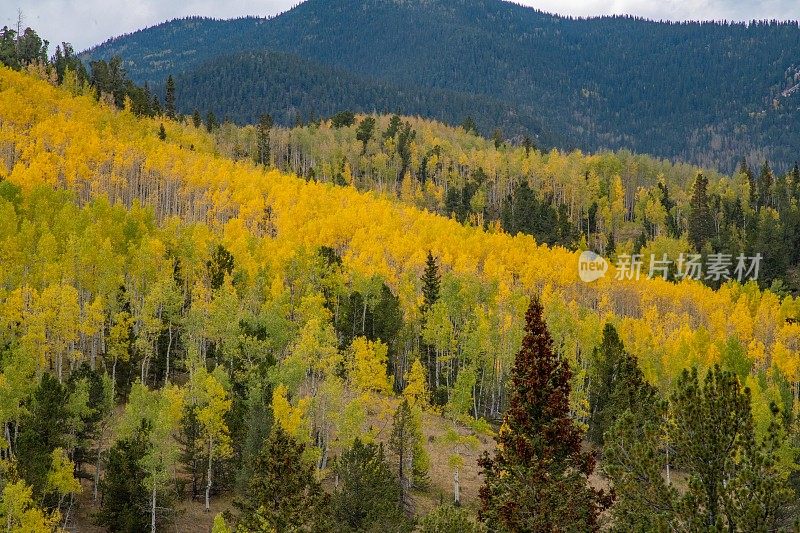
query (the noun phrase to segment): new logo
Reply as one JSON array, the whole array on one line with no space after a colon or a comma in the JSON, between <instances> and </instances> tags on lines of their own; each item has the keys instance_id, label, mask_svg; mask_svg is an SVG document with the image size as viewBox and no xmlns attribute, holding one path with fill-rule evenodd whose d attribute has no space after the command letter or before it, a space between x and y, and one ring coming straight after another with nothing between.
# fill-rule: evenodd
<instances>
[{"instance_id":1,"label":"new logo","mask_svg":"<svg viewBox=\"0 0 800 533\"><path fill-rule=\"evenodd\" d=\"M578 273L581 280L587 283L592 282L604 277L609 268L608 262L601 256L592 251L583 251L579 257L578 262Z\"/></svg>"}]
</instances>

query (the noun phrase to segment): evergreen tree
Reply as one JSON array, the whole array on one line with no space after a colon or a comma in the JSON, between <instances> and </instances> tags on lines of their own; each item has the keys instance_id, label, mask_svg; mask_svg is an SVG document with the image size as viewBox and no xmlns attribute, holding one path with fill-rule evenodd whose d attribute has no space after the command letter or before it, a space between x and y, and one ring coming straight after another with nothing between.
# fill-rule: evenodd
<instances>
[{"instance_id":1,"label":"evergreen tree","mask_svg":"<svg viewBox=\"0 0 800 533\"><path fill-rule=\"evenodd\" d=\"M689 242L696 251L701 251L704 245L713 235L712 217L707 193L708 179L702 174L698 174L694 184L692 197L690 203L690 210L688 222L688 238Z\"/></svg>"},{"instance_id":2,"label":"evergreen tree","mask_svg":"<svg viewBox=\"0 0 800 533\"><path fill-rule=\"evenodd\" d=\"M424 487L427 483L428 456L423 444L421 426L421 414L409 404L405 397L396 410L394 415L392 430L389 441L389 448L397 456L397 471L401 486L401 501L403 508L407 515L411 516L413 512L411 493L413 487Z\"/></svg>"},{"instance_id":3,"label":"evergreen tree","mask_svg":"<svg viewBox=\"0 0 800 533\"><path fill-rule=\"evenodd\" d=\"M423 315L438 301L440 292L441 278L438 265L430 250L429 249L426 261L426 266L422 278L422 282L423 302L421 311Z\"/></svg>"},{"instance_id":4,"label":"evergreen tree","mask_svg":"<svg viewBox=\"0 0 800 533\"><path fill-rule=\"evenodd\" d=\"M76 476L85 479L92 479L93 475L83 469L85 464L99 465L100 444L98 440L101 432L101 421L111 413L114 405L110 395L111 384L109 378L92 369L86 362L70 374L66 388L68 397L72 399L68 404L83 403L81 396L85 395L85 409L78 409L84 412L76 413L80 419L74 425L72 460L75 464Z\"/></svg>"},{"instance_id":5,"label":"evergreen tree","mask_svg":"<svg viewBox=\"0 0 800 533\"><path fill-rule=\"evenodd\" d=\"M777 526L789 526L791 493L783 477L776 472L776 459L786 437L779 429L778 409L772 405L772 422L762 445L757 445L751 410L750 389L741 387L736 375L717 367L709 370L702 385L699 382L697 370L684 371L677 384L677 389L671 398L670 439L675 448L677 465L691 473L688 492L683 499L681 507L684 522L693 528L712 527L746 531L771 531Z\"/></svg>"},{"instance_id":6,"label":"evergreen tree","mask_svg":"<svg viewBox=\"0 0 800 533\"><path fill-rule=\"evenodd\" d=\"M553 350L553 342L543 319L543 308L537 297L533 297L526 315L525 336L513 368L510 406L497 437L497 448L493 458L486 454L479 461L485 480L480 490L480 517L492 531L589 531L598 529L598 515L607 504L605 495L588 486L588 477L594 470L594 457L581 451L582 433L571 416L569 403L571 371L566 360Z\"/></svg>"},{"instance_id":7,"label":"evergreen tree","mask_svg":"<svg viewBox=\"0 0 800 533\"><path fill-rule=\"evenodd\" d=\"M604 434L624 411L629 410L641 415L645 419L652 419L654 415L654 407L657 397L657 390L645 380L635 357L626 352L624 346L612 324L606 324L600 346L595 348L592 359L593 366L589 383L589 394L590 412L588 437L595 444L602 445Z\"/></svg>"},{"instance_id":8,"label":"evergreen tree","mask_svg":"<svg viewBox=\"0 0 800 533\"><path fill-rule=\"evenodd\" d=\"M276 424L256 460L253 477L249 481L244 501L237 502L242 512L238 526L246 531L254 531L273 530L283 532L317 532L332 531L330 499L314 477L314 465L306 462L302 457L305 446L295 441L281 426Z\"/></svg>"},{"instance_id":9,"label":"evergreen tree","mask_svg":"<svg viewBox=\"0 0 800 533\"><path fill-rule=\"evenodd\" d=\"M438 265L429 249L426 261L426 266L422 278L423 303L420 309L424 328L425 323L428 313L439 298L441 282L441 278ZM421 345L425 353L425 361L428 373L428 382L431 386L431 391L434 401L438 399L437 392L439 386L438 379L436 354L433 347L421 341Z\"/></svg>"},{"instance_id":10,"label":"evergreen tree","mask_svg":"<svg viewBox=\"0 0 800 533\"><path fill-rule=\"evenodd\" d=\"M343 531L373 531L379 529L391 531L408 531L410 525L403 513L400 503L402 489L396 477L384 458L383 445L364 444L357 438L351 448L345 451L337 461L334 469L336 477L337 486L332 498L334 516Z\"/></svg>"},{"instance_id":11,"label":"evergreen tree","mask_svg":"<svg viewBox=\"0 0 800 533\"><path fill-rule=\"evenodd\" d=\"M206 130L210 133L214 131L218 126L218 122L215 115L212 111L208 111L206 118Z\"/></svg>"},{"instance_id":12,"label":"evergreen tree","mask_svg":"<svg viewBox=\"0 0 800 533\"><path fill-rule=\"evenodd\" d=\"M100 489L102 496L100 512L97 517L97 522L112 532L127 533L139 533L150 529L150 503L148 491L144 484L147 474L140 465L149 450L148 427L144 423L131 439L118 441L109 451L105 469L105 474L100 484Z\"/></svg>"},{"instance_id":13,"label":"evergreen tree","mask_svg":"<svg viewBox=\"0 0 800 533\"><path fill-rule=\"evenodd\" d=\"M787 530L792 527L797 528L796 518L798 514L800 505L794 492L785 479L779 459L785 449L786 435L781 415L777 406L774 402L770 404L771 421L761 442L757 441L752 427L746 427L744 438L740 440L741 447L740 460L735 476L722 499L729 518L729 523L733 523L739 531L772 531Z\"/></svg>"},{"instance_id":14,"label":"evergreen tree","mask_svg":"<svg viewBox=\"0 0 800 533\"><path fill-rule=\"evenodd\" d=\"M172 75L169 75L166 82L165 108L166 116L171 119L175 119L176 115L175 83Z\"/></svg>"},{"instance_id":15,"label":"evergreen tree","mask_svg":"<svg viewBox=\"0 0 800 533\"><path fill-rule=\"evenodd\" d=\"M774 178L769 163L765 161L761 169L758 182L758 199L760 207L773 207L773 190Z\"/></svg>"},{"instance_id":16,"label":"evergreen tree","mask_svg":"<svg viewBox=\"0 0 800 533\"><path fill-rule=\"evenodd\" d=\"M32 397L27 413L20 422L20 429L16 441L16 454L20 475L39 497L43 496L46 487L48 471L51 465L51 453L57 448L67 448L67 428L69 416L67 408L67 388L49 373L42 375L40 382Z\"/></svg>"},{"instance_id":17,"label":"evergreen tree","mask_svg":"<svg viewBox=\"0 0 800 533\"><path fill-rule=\"evenodd\" d=\"M271 165L270 142L270 132L274 122L270 114L261 114L257 127L257 163L267 167Z\"/></svg>"},{"instance_id":18,"label":"evergreen tree","mask_svg":"<svg viewBox=\"0 0 800 533\"><path fill-rule=\"evenodd\" d=\"M161 116L162 114L162 109L160 101L157 95L153 95L152 99L151 108L153 117L154 116Z\"/></svg>"},{"instance_id":19,"label":"evergreen tree","mask_svg":"<svg viewBox=\"0 0 800 533\"><path fill-rule=\"evenodd\" d=\"M234 266L234 257L224 246L220 244L214 250L211 255L211 259L206 264L212 289L216 290L222 287L226 275L231 276Z\"/></svg>"},{"instance_id":20,"label":"evergreen tree","mask_svg":"<svg viewBox=\"0 0 800 533\"><path fill-rule=\"evenodd\" d=\"M362 155L366 153L367 146L370 140L372 139L376 122L375 118L371 116L367 116L360 122L356 133L356 137L362 144Z\"/></svg>"},{"instance_id":21,"label":"evergreen tree","mask_svg":"<svg viewBox=\"0 0 800 533\"><path fill-rule=\"evenodd\" d=\"M659 181L658 185L661 195L661 203L667 215L666 227L668 236L673 238L677 238L680 236L680 232L677 220L673 212L673 210L676 205L675 201L672 200L670 196L668 187L666 183L662 181Z\"/></svg>"},{"instance_id":22,"label":"evergreen tree","mask_svg":"<svg viewBox=\"0 0 800 533\"><path fill-rule=\"evenodd\" d=\"M622 533L630 531L667 531L675 521L678 492L662 477L669 458L663 453L662 443L666 441L666 435L660 420L642 418L641 411L637 414L630 410L625 410L605 435L602 466L604 474L611 482L617 499L611 510L612 530ZM659 411L663 415L663 405Z\"/></svg>"},{"instance_id":23,"label":"evergreen tree","mask_svg":"<svg viewBox=\"0 0 800 533\"><path fill-rule=\"evenodd\" d=\"M193 125L195 128L199 128L202 124L202 119L200 114L198 110L196 108L193 112L192 117L192 121Z\"/></svg>"},{"instance_id":24,"label":"evergreen tree","mask_svg":"<svg viewBox=\"0 0 800 533\"><path fill-rule=\"evenodd\" d=\"M503 144L503 138L501 130L498 128L499 129L495 129L493 133L492 138L495 148L499 150Z\"/></svg>"},{"instance_id":25,"label":"evergreen tree","mask_svg":"<svg viewBox=\"0 0 800 533\"><path fill-rule=\"evenodd\" d=\"M334 129L338 129L352 126L355 122L355 114L350 111L343 111L336 114L331 117L331 125Z\"/></svg>"},{"instance_id":26,"label":"evergreen tree","mask_svg":"<svg viewBox=\"0 0 800 533\"><path fill-rule=\"evenodd\" d=\"M478 130L476 124L471 116L467 116L461 124L461 128L467 133L472 133L478 136Z\"/></svg>"},{"instance_id":27,"label":"evergreen tree","mask_svg":"<svg viewBox=\"0 0 800 533\"><path fill-rule=\"evenodd\" d=\"M164 126L162 122L162 124L160 124L158 135L159 139L163 141L166 140L167 134Z\"/></svg>"},{"instance_id":28,"label":"evergreen tree","mask_svg":"<svg viewBox=\"0 0 800 533\"><path fill-rule=\"evenodd\" d=\"M386 139L394 138L397 134L400 129L402 122L398 115L393 115L390 119L387 129L383 134L383 138Z\"/></svg>"}]
</instances>

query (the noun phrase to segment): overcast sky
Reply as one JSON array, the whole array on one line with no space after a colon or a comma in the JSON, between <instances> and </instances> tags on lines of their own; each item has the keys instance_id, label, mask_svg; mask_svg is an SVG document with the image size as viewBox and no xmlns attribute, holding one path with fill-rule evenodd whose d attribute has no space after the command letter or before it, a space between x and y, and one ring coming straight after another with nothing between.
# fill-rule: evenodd
<instances>
[{"instance_id":1,"label":"overcast sky","mask_svg":"<svg viewBox=\"0 0 800 533\"><path fill-rule=\"evenodd\" d=\"M57 42L70 41L78 51L102 42L110 37L156 24L173 18L194 15L227 18L248 15L264 16L277 14L297 4L297 0L26 0L0 0L0 25L16 26L18 11L22 11L24 24L34 28L51 43L51 53ZM763 19L800 20L800 0L516 0L517 2L550 12L580 16L611 14L631 14L656 19L684 20L689 19L720 20L742 20Z\"/></svg>"}]
</instances>

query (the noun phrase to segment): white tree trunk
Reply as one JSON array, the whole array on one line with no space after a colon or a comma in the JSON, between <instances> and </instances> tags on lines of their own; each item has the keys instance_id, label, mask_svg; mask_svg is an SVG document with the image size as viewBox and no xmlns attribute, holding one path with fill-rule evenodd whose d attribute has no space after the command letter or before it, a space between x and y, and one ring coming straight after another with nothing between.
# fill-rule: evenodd
<instances>
[{"instance_id":1,"label":"white tree trunk","mask_svg":"<svg viewBox=\"0 0 800 533\"><path fill-rule=\"evenodd\" d=\"M456 506L460 506L460 491L459 474L459 470L457 467L454 471L454 476L453 480L454 486L454 502Z\"/></svg>"},{"instance_id":2,"label":"white tree trunk","mask_svg":"<svg viewBox=\"0 0 800 533\"><path fill-rule=\"evenodd\" d=\"M154 482L153 485L151 499L151 533L156 533L156 486Z\"/></svg>"},{"instance_id":3,"label":"white tree trunk","mask_svg":"<svg viewBox=\"0 0 800 533\"><path fill-rule=\"evenodd\" d=\"M205 509L207 513L210 509L210 492L212 484L212 467L213 457L212 453L213 447L213 438L209 436L209 441L208 454L209 458L208 463L207 477L207 481L205 493Z\"/></svg>"}]
</instances>

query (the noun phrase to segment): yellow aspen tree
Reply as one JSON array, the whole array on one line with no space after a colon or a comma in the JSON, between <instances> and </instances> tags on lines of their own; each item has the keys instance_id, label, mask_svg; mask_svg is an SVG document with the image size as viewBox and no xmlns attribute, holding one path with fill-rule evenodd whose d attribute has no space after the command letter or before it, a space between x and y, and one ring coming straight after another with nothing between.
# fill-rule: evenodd
<instances>
[{"instance_id":1,"label":"yellow aspen tree","mask_svg":"<svg viewBox=\"0 0 800 533\"><path fill-rule=\"evenodd\" d=\"M406 375L405 380L407 384L403 392L403 397L407 399L409 403L412 407L418 405L422 406L426 405L428 395L425 371L419 359L415 359Z\"/></svg>"},{"instance_id":2,"label":"yellow aspen tree","mask_svg":"<svg viewBox=\"0 0 800 533\"><path fill-rule=\"evenodd\" d=\"M229 433L225 417L232 405L232 400L216 373L208 373L202 372L199 387L199 409L196 416L202 427L202 432L207 442L207 451L208 458L205 495L205 507L208 512L210 508L210 495L212 487L212 477L214 460L229 458L233 452L231 445Z\"/></svg>"},{"instance_id":3,"label":"yellow aspen tree","mask_svg":"<svg viewBox=\"0 0 800 533\"><path fill-rule=\"evenodd\" d=\"M356 337L351 344L352 358L350 372L350 379L352 384L356 389L367 392L374 392L388 394L391 390L391 384L387 375L388 355L388 347L381 341L370 341L364 337Z\"/></svg>"}]
</instances>

